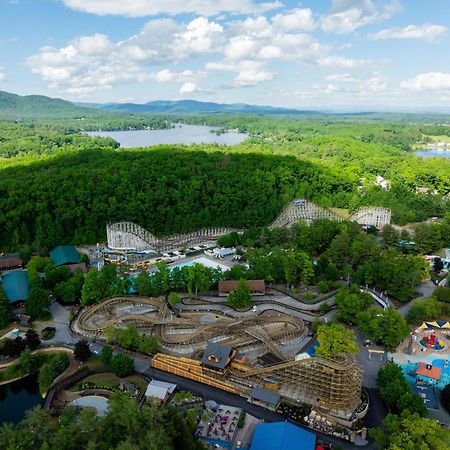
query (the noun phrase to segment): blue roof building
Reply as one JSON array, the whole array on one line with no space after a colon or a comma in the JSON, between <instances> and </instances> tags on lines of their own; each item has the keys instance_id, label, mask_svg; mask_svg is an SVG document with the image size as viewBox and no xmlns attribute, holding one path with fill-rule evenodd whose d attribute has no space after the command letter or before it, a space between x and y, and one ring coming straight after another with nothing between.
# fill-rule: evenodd
<instances>
[{"instance_id":1,"label":"blue roof building","mask_svg":"<svg viewBox=\"0 0 450 450\"><path fill-rule=\"evenodd\" d=\"M50 251L50 256L54 265L57 266L74 263L79 263L81 258L80 254L74 246L68 245L62 245L57 247Z\"/></svg>"},{"instance_id":2,"label":"blue roof building","mask_svg":"<svg viewBox=\"0 0 450 450\"><path fill-rule=\"evenodd\" d=\"M316 436L317 435L294 425L288 422L275 422L273 423L265 423L256 425L254 436L251 445L250 450L315 450Z\"/></svg>"},{"instance_id":3,"label":"blue roof building","mask_svg":"<svg viewBox=\"0 0 450 450\"><path fill-rule=\"evenodd\" d=\"M29 290L28 275L26 270L14 270L6 273L2 275L1 279L1 283L7 299L11 303L19 301L24 301L28 299L29 295Z\"/></svg>"}]
</instances>

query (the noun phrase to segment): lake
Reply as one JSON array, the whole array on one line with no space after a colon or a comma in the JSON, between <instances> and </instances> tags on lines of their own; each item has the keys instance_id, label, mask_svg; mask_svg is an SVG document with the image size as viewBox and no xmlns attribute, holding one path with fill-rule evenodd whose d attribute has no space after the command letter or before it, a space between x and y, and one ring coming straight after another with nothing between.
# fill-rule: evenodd
<instances>
[{"instance_id":1,"label":"lake","mask_svg":"<svg viewBox=\"0 0 450 450\"><path fill-rule=\"evenodd\" d=\"M19 423L24 417L26 411L36 406L41 404L42 398L40 394L37 379L39 373L35 373L19 380L5 385L0 385L0 425L5 422Z\"/></svg>"},{"instance_id":2,"label":"lake","mask_svg":"<svg viewBox=\"0 0 450 450\"><path fill-rule=\"evenodd\" d=\"M223 133L218 135L212 131L217 129L207 126L175 124L175 127L170 129L152 130L107 131L101 131L87 132L87 135L105 137L110 137L119 142L122 148L144 147L162 144L208 144L215 143L228 146L239 144L248 138L248 134L235 132Z\"/></svg>"},{"instance_id":3,"label":"lake","mask_svg":"<svg viewBox=\"0 0 450 450\"><path fill-rule=\"evenodd\" d=\"M428 150L418 150L414 152L417 156L420 156L426 158L438 157L445 158L450 158L450 149L446 150L445 150L441 148L432 148Z\"/></svg>"}]
</instances>

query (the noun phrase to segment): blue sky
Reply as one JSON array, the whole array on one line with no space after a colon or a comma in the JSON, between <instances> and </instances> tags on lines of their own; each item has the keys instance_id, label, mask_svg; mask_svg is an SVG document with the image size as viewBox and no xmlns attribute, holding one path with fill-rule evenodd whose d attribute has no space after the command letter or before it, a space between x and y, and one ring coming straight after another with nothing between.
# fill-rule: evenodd
<instances>
[{"instance_id":1,"label":"blue sky","mask_svg":"<svg viewBox=\"0 0 450 450\"><path fill-rule=\"evenodd\" d=\"M0 89L21 94L40 94L87 102L131 101L140 103L152 100L189 98L229 103L236 102L316 109L398 110L448 108L450 97L450 2L446 0L263 0L0 0Z\"/></svg>"}]
</instances>

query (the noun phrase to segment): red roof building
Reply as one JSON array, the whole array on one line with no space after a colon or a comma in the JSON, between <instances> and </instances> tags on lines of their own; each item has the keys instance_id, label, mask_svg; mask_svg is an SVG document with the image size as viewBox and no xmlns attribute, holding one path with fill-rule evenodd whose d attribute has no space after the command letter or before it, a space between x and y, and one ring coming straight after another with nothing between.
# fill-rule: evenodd
<instances>
[{"instance_id":1,"label":"red roof building","mask_svg":"<svg viewBox=\"0 0 450 450\"><path fill-rule=\"evenodd\" d=\"M416 371L416 375L427 377L431 379L439 381L439 380L441 376L441 368L436 366L432 366L431 364L427 364L423 362L419 362L418 367Z\"/></svg>"}]
</instances>

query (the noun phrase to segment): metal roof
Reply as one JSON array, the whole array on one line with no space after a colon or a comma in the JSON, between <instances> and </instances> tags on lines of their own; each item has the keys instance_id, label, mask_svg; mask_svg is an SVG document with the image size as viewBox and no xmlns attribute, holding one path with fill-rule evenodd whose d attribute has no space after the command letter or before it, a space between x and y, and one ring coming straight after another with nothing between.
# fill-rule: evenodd
<instances>
[{"instance_id":1,"label":"metal roof","mask_svg":"<svg viewBox=\"0 0 450 450\"><path fill-rule=\"evenodd\" d=\"M202 358L202 363L209 366L214 368L223 369L226 367L230 354L232 351L232 347L212 342L209 342Z\"/></svg>"},{"instance_id":2,"label":"metal roof","mask_svg":"<svg viewBox=\"0 0 450 450\"><path fill-rule=\"evenodd\" d=\"M74 246L70 245L62 245L57 247L50 251L50 256L55 266L71 263L80 263L80 255Z\"/></svg>"},{"instance_id":3,"label":"metal roof","mask_svg":"<svg viewBox=\"0 0 450 450\"><path fill-rule=\"evenodd\" d=\"M279 403L280 399L280 395L272 391L259 386L257 386L252 389L251 393L251 397L257 400L259 400L267 403L271 405L276 405Z\"/></svg>"},{"instance_id":4,"label":"metal roof","mask_svg":"<svg viewBox=\"0 0 450 450\"><path fill-rule=\"evenodd\" d=\"M14 270L6 273L2 275L1 280L2 285L6 296L10 303L27 300L29 296L29 288L28 275L26 270Z\"/></svg>"},{"instance_id":5,"label":"metal roof","mask_svg":"<svg viewBox=\"0 0 450 450\"><path fill-rule=\"evenodd\" d=\"M256 425L255 431L251 445L250 450L315 450L316 435L308 431L294 425L288 422L275 422L273 423L265 423Z\"/></svg>"},{"instance_id":6,"label":"metal roof","mask_svg":"<svg viewBox=\"0 0 450 450\"><path fill-rule=\"evenodd\" d=\"M439 407L435 391L432 386L417 384L411 386L413 392L421 397L426 407L430 409L439 409Z\"/></svg>"}]
</instances>

